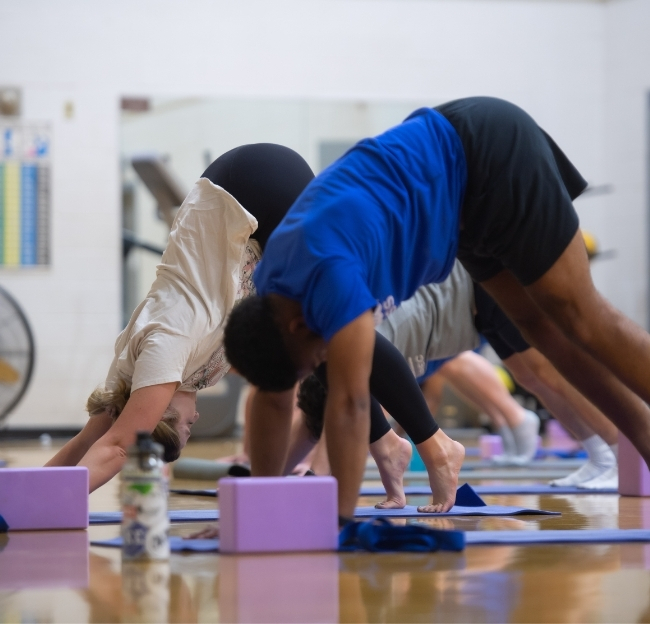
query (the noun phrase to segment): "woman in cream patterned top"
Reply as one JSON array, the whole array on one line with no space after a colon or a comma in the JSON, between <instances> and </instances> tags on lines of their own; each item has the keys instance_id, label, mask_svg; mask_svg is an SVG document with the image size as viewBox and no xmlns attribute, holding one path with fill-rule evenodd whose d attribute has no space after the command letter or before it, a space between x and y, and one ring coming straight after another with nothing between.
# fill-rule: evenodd
<instances>
[{"instance_id":1,"label":"woman in cream patterned top","mask_svg":"<svg viewBox=\"0 0 650 624\"><path fill-rule=\"evenodd\" d=\"M223 351L223 329L227 316L237 301L254 293L252 274L270 235L294 201L314 176L305 160L290 148L272 144L253 144L235 148L214 161L197 182L178 211L154 282L144 301L136 308L127 326L117 338L114 357L104 385L93 392L86 403L91 417L82 431L57 453L47 466L80 465L89 467L91 492L120 472L126 457L126 449L134 442L137 431L149 431L164 448L166 461L174 461L187 442L191 426L198 417L195 407L197 390L216 384L230 368Z\"/></svg>"}]
</instances>

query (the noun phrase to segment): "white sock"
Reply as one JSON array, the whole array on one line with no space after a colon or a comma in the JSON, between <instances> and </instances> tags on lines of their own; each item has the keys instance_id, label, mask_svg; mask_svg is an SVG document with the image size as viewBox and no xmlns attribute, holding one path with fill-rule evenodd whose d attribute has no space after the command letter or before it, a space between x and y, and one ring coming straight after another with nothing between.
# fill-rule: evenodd
<instances>
[{"instance_id":1,"label":"white sock","mask_svg":"<svg viewBox=\"0 0 650 624\"><path fill-rule=\"evenodd\" d=\"M618 489L618 466L614 465L597 477L589 481L578 484L578 487L585 489L595 490L600 489Z\"/></svg>"},{"instance_id":2,"label":"white sock","mask_svg":"<svg viewBox=\"0 0 650 624\"><path fill-rule=\"evenodd\" d=\"M512 428L512 431L516 446L518 463L526 463L532 460L535 456L537 450L539 427L540 429L540 420L536 413L530 410L524 409L524 421L517 426Z\"/></svg>"},{"instance_id":3,"label":"white sock","mask_svg":"<svg viewBox=\"0 0 650 624\"><path fill-rule=\"evenodd\" d=\"M504 425L495 431L502 438L503 448L503 455L507 456L516 455L517 451L515 439L512 431L508 425Z\"/></svg>"},{"instance_id":4,"label":"white sock","mask_svg":"<svg viewBox=\"0 0 650 624\"><path fill-rule=\"evenodd\" d=\"M608 446L598 435L594 435L580 442L587 453L589 460L594 463L608 468L616 463L617 449L615 453L609 444Z\"/></svg>"},{"instance_id":5,"label":"white sock","mask_svg":"<svg viewBox=\"0 0 650 624\"><path fill-rule=\"evenodd\" d=\"M580 484L585 483L602 475L608 470L617 465L616 457L608 445L598 435L594 435L580 442L588 455L588 461L576 471L563 478L551 481L550 484L556 486L576 486Z\"/></svg>"},{"instance_id":6,"label":"white sock","mask_svg":"<svg viewBox=\"0 0 650 624\"><path fill-rule=\"evenodd\" d=\"M613 444L609 445L609 447L613 453L617 461L618 461L618 443Z\"/></svg>"}]
</instances>

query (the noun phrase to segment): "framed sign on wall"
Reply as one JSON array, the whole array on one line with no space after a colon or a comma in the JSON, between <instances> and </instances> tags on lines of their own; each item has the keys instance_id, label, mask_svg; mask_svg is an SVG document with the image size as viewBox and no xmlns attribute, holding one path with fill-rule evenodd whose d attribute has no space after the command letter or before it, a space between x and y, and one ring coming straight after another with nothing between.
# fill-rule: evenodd
<instances>
[{"instance_id":1,"label":"framed sign on wall","mask_svg":"<svg viewBox=\"0 0 650 624\"><path fill-rule=\"evenodd\" d=\"M49 125L0 121L0 268L13 267L44 266L50 263L50 163L51 131Z\"/></svg>"}]
</instances>

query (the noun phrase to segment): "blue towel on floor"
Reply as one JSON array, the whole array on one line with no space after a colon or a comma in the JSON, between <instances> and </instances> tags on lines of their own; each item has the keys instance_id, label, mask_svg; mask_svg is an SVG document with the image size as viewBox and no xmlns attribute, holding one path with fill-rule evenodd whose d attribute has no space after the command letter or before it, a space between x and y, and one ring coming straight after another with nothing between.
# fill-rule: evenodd
<instances>
[{"instance_id":1,"label":"blue towel on floor","mask_svg":"<svg viewBox=\"0 0 650 624\"><path fill-rule=\"evenodd\" d=\"M460 531L449 531L432 529L423 525L413 524L402 526L397 526L384 519L377 519L367 522L350 522L343 527L339 536L339 551L402 552L433 552L439 550L462 551L465 545L464 533Z\"/></svg>"}]
</instances>

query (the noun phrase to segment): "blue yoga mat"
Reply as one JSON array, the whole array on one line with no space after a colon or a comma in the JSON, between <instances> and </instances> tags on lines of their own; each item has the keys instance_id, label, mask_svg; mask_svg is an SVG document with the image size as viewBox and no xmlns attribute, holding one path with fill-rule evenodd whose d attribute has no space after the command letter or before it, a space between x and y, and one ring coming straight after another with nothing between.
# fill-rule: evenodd
<instances>
[{"instance_id":1,"label":"blue yoga mat","mask_svg":"<svg viewBox=\"0 0 650 624\"><path fill-rule=\"evenodd\" d=\"M355 508L355 518L401 518L464 516L503 516L526 515L561 515L560 512L553 512L549 511L508 506L493 505L481 507L464 506L454 505L449 511L442 513L429 513L419 512L416 506L408 505L401 509L390 509L386 510L373 507L359 507Z\"/></svg>"},{"instance_id":2,"label":"blue yoga mat","mask_svg":"<svg viewBox=\"0 0 650 624\"><path fill-rule=\"evenodd\" d=\"M171 552L181 552L185 551L196 552L215 552L219 550L219 539L184 539L180 537L173 536L169 538ZM95 540L90 542L91 546L122 547L122 537L117 537L112 539L102 540Z\"/></svg>"},{"instance_id":3,"label":"blue yoga mat","mask_svg":"<svg viewBox=\"0 0 650 624\"><path fill-rule=\"evenodd\" d=\"M595 543L650 543L650 530L640 529L599 529L597 530L588 530L502 531L471 531L465 532L465 542L466 546L475 545L525 545L548 544ZM170 547L173 552L217 552L219 548L219 539L185 539L178 537L170 537ZM122 543L121 537L105 540L91 541L92 546L121 547Z\"/></svg>"},{"instance_id":4,"label":"blue yoga mat","mask_svg":"<svg viewBox=\"0 0 650 624\"><path fill-rule=\"evenodd\" d=\"M501 516L524 515L560 515L560 513L541 510L507 506L488 506L470 485L465 484L457 490L455 505L449 511L442 513L423 513L418 511L416 506L407 505L404 509L377 509L373 507L356 507L355 512L355 517L360 518L401 517L455 516Z\"/></svg>"},{"instance_id":5,"label":"blue yoga mat","mask_svg":"<svg viewBox=\"0 0 650 624\"><path fill-rule=\"evenodd\" d=\"M526 531L473 531L465 533L466 545L481 545L502 544L515 545L538 544L594 543L639 542L650 542L650 530L640 529L597 529L593 530L548 530Z\"/></svg>"},{"instance_id":6,"label":"blue yoga mat","mask_svg":"<svg viewBox=\"0 0 650 624\"><path fill-rule=\"evenodd\" d=\"M568 458L566 459L548 459L532 460L524 464L515 466L506 466L498 464L493 461L489 460L465 461L462 466L461 471L510 468L514 469L543 470L549 470L572 469L578 468L585 464L585 459L581 458Z\"/></svg>"},{"instance_id":7,"label":"blue yoga mat","mask_svg":"<svg viewBox=\"0 0 650 624\"><path fill-rule=\"evenodd\" d=\"M408 506L404 509L388 510L382 510L371 507L359 507L355 509L355 517L413 517L436 516L466 516L470 515L491 516L504 516L528 514L555 515L561 515L557 512L541 511L539 510L505 506L487 506L470 485L466 484L458 489L456 497L456 504L448 512L436 514L419 513L416 507ZM169 512L170 522L187 522L214 521L219 519L219 510L173 510ZM90 524L120 524L122 516L122 512L90 512L89 517Z\"/></svg>"},{"instance_id":8,"label":"blue yoga mat","mask_svg":"<svg viewBox=\"0 0 650 624\"><path fill-rule=\"evenodd\" d=\"M478 485L472 486L475 492L480 495L540 495L544 494L553 495L580 494L617 494L619 490L612 488L598 489L594 490L574 487L558 487L545 484L502 484L500 485ZM214 489L170 489L171 493L182 495L190 495L208 497L218 497L218 491ZM404 486L406 496L426 496L431 495L431 488L427 485L421 486ZM360 496L385 496L385 491L382 486L367 486L360 489Z\"/></svg>"},{"instance_id":9,"label":"blue yoga mat","mask_svg":"<svg viewBox=\"0 0 650 624\"><path fill-rule=\"evenodd\" d=\"M219 514L218 510L172 510L168 512L170 522L202 522L215 521L219 519ZM89 517L89 524L93 525L106 524L120 524L122 519L122 512L117 511L115 512L90 512Z\"/></svg>"},{"instance_id":10,"label":"blue yoga mat","mask_svg":"<svg viewBox=\"0 0 650 624\"><path fill-rule=\"evenodd\" d=\"M552 458L565 459L578 458L587 459L588 457L587 453L582 448L570 449L566 449L547 447L541 447L536 451L535 459ZM465 447L465 457L480 457L480 448L476 447Z\"/></svg>"},{"instance_id":11,"label":"blue yoga mat","mask_svg":"<svg viewBox=\"0 0 650 624\"><path fill-rule=\"evenodd\" d=\"M525 495L534 494L538 495L545 494L618 494L617 489L601 489L595 490L583 489L575 487L557 487L546 484L503 484L501 485L476 485L472 486L473 490L480 495ZM431 495L431 488L427 485L421 486L405 486L404 490L407 496L411 495L426 496ZM375 487L361 487L360 496L385 496L385 489L381 486ZM212 496L214 496L214 490L212 490Z\"/></svg>"}]
</instances>

